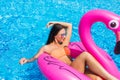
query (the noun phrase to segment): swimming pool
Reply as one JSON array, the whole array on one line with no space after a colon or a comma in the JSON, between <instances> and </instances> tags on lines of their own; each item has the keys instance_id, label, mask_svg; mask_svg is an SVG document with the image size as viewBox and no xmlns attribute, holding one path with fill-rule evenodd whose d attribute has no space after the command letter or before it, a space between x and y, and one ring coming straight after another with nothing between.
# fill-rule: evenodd
<instances>
[{"instance_id":1,"label":"swimming pool","mask_svg":"<svg viewBox=\"0 0 120 80\"><path fill-rule=\"evenodd\" d=\"M42 0L44 1L36 0L19 0L21 1L15 0L1 0L0 3L0 80L47 80L44 76L40 71L38 67L37 62L29 63L21 66L18 62L21 57L32 58L30 57L34 56L42 45L44 45L47 39L48 35L50 29L45 28L47 22L52 20L53 21L62 21L71 22L73 25L73 31L71 41L79 41L78 28L79 21L83 14L92 9L98 9L96 8L104 9L108 10L120 15L120 1L118 0L106 0L108 1L100 0L58 0L60 1L54 0ZM114 60L120 71L120 60L119 62L120 55L114 55L113 51L115 43L115 37L113 33L110 30L106 29L104 24L99 22L94 24L91 31L94 39L98 46L99 46L109 53L110 55Z\"/></svg>"}]
</instances>

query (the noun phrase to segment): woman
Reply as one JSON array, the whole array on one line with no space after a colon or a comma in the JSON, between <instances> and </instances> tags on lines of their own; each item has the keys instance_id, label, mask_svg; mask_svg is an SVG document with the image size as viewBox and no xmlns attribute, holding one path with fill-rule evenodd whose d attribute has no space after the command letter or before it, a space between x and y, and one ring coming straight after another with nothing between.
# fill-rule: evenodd
<instances>
[{"instance_id":1,"label":"woman","mask_svg":"<svg viewBox=\"0 0 120 80\"><path fill-rule=\"evenodd\" d=\"M102 80L102 78L106 80L117 80L116 78L111 75L99 64L95 58L91 56L88 52L82 52L77 58L72 61L70 58L71 57L68 57L70 52L68 47L67 47L70 41L70 39L72 31L72 25L70 23L60 22L50 22L47 24L47 28L48 27L52 26L52 28L49 35L48 40L45 46L42 47L39 51L33 58L29 59L23 58L20 60L20 64L24 64L28 62L31 62L37 59L42 53L46 52L53 57L56 58L61 61L69 65L80 72L85 74L93 80ZM85 66L87 65L88 67ZM102 77L99 77L100 76Z\"/></svg>"}]
</instances>

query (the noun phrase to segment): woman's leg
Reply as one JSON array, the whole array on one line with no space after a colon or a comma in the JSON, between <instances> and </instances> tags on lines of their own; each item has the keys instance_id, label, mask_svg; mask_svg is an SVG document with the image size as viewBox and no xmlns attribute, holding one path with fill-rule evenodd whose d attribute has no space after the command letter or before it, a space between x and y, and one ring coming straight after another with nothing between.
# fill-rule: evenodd
<instances>
[{"instance_id":1,"label":"woman's leg","mask_svg":"<svg viewBox=\"0 0 120 80\"><path fill-rule=\"evenodd\" d=\"M87 52L84 52L78 56L71 64L71 66L79 71L79 72L84 73L85 73L85 65L87 65L89 69L90 70L96 74L102 77L106 80L118 80L115 78L106 71L97 61L92 55Z\"/></svg>"},{"instance_id":2,"label":"woman's leg","mask_svg":"<svg viewBox=\"0 0 120 80\"><path fill-rule=\"evenodd\" d=\"M85 74L89 77L91 78L89 79L96 80L103 80L103 78L102 78L91 71L87 68L85 71Z\"/></svg>"}]
</instances>

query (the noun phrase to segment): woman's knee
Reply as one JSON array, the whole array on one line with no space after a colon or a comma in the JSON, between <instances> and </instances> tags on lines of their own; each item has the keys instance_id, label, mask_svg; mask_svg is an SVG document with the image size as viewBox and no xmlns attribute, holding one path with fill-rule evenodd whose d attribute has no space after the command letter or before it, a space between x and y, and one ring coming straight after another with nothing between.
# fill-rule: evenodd
<instances>
[{"instance_id":1,"label":"woman's knee","mask_svg":"<svg viewBox=\"0 0 120 80\"><path fill-rule=\"evenodd\" d=\"M83 53L79 56L86 57L91 57L92 55L88 52L81 52Z\"/></svg>"}]
</instances>

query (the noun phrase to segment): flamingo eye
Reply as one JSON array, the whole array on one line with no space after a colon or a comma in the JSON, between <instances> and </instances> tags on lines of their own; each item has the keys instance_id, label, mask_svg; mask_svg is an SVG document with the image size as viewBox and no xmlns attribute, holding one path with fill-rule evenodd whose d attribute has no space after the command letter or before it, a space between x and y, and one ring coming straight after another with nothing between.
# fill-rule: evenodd
<instances>
[{"instance_id":1,"label":"flamingo eye","mask_svg":"<svg viewBox=\"0 0 120 80\"><path fill-rule=\"evenodd\" d=\"M114 29L118 28L119 24L120 23L116 20L111 20L109 23L109 27L113 29Z\"/></svg>"}]
</instances>

